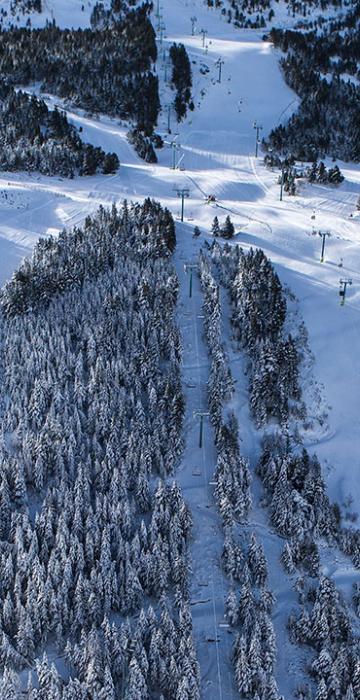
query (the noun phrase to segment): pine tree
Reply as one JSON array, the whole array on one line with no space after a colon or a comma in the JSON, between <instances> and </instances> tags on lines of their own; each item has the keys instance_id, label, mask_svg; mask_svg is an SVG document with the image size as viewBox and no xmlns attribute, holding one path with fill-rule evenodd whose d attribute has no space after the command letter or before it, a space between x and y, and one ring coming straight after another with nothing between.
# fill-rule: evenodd
<instances>
[{"instance_id":1,"label":"pine tree","mask_svg":"<svg viewBox=\"0 0 360 700\"><path fill-rule=\"evenodd\" d=\"M355 697L353 689L352 684L350 683L346 691L345 700L355 700Z\"/></svg>"},{"instance_id":2,"label":"pine tree","mask_svg":"<svg viewBox=\"0 0 360 700\"><path fill-rule=\"evenodd\" d=\"M104 158L103 163L103 173L106 174L111 174L115 173L118 169L120 165L118 156L114 153L107 153Z\"/></svg>"},{"instance_id":3,"label":"pine tree","mask_svg":"<svg viewBox=\"0 0 360 700\"><path fill-rule=\"evenodd\" d=\"M246 641L244 637L238 637L235 643L234 659L235 669L235 677L240 695L248 696L251 692L252 684L250 667L248 661L246 649Z\"/></svg>"},{"instance_id":4,"label":"pine tree","mask_svg":"<svg viewBox=\"0 0 360 700\"><path fill-rule=\"evenodd\" d=\"M266 697L266 700L282 700L279 698L279 694L276 682L273 676L271 675L267 682L265 697Z\"/></svg>"},{"instance_id":5,"label":"pine tree","mask_svg":"<svg viewBox=\"0 0 360 700\"><path fill-rule=\"evenodd\" d=\"M145 678L143 676L136 659L132 658L129 665L129 675L124 700L148 700L148 690Z\"/></svg>"},{"instance_id":6,"label":"pine tree","mask_svg":"<svg viewBox=\"0 0 360 700\"><path fill-rule=\"evenodd\" d=\"M235 230L234 226L229 215L227 215L224 225L221 228L221 234L223 238L229 239L233 238Z\"/></svg>"},{"instance_id":7,"label":"pine tree","mask_svg":"<svg viewBox=\"0 0 360 700\"><path fill-rule=\"evenodd\" d=\"M283 550L281 556L281 561L283 565L285 570L288 574L292 574L295 572L295 568L291 547L288 541L286 541L284 545Z\"/></svg>"},{"instance_id":8,"label":"pine tree","mask_svg":"<svg viewBox=\"0 0 360 700\"><path fill-rule=\"evenodd\" d=\"M232 627L236 626L238 622L238 600L235 591L231 588L226 599L225 608L225 615L227 619Z\"/></svg>"},{"instance_id":9,"label":"pine tree","mask_svg":"<svg viewBox=\"0 0 360 700\"><path fill-rule=\"evenodd\" d=\"M316 700L327 700L328 696L327 688L326 686L325 679L321 678L318 684L317 692L316 696Z\"/></svg>"},{"instance_id":10,"label":"pine tree","mask_svg":"<svg viewBox=\"0 0 360 700\"><path fill-rule=\"evenodd\" d=\"M20 683L18 678L16 674L8 668L5 668L4 672L3 677L0 683L0 700L20 700L22 696L20 689Z\"/></svg>"},{"instance_id":11,"label":"pine tree","mask_svg":"<svg viewBox=\"0 0 360 700\"><path fill-rule=\"evenodd\" d=\"M110 670L106 665L104 673L104 679L103 684L98 694L99 700L116 700L116 696L115 689L113 681Z\"/></svg>"},{"instance_id":12,"label":"pine tree","mask_svg":"<svg viewBox=\"0 0 360 700\"><path fill-rule=\"evenodd\" d=\"M220 229L219 221L217 216L215 216L212 224L211 231L214 237L215 237L219 236L221 232Z\"/></svg>"},{"instance_id":13,"label":"pine tree","mask_svg":"<svg viewBox=\"0 0 360 700\"><path fill-rule=\"evenodd\" d=\"M354 666L354 670L352 680L352 684L355 696L358 699L360 696L360 660L356 658Z\"/></svg>"}]
</instances>

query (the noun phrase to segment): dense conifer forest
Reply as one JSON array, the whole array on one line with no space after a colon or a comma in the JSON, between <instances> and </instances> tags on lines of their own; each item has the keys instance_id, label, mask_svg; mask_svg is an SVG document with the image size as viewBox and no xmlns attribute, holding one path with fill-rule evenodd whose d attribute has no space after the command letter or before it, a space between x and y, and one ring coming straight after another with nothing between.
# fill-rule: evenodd
<instances>
[{"instance_id":1,"label":"dense conifer forest","mask_svg":"<svg viewBox=\"0 0 360 700\"><path fill-rule=\"evenodd\" d=\"M171 80L176 89L176 94L174 102L174 106L178 121L185 117L188 105L191 109L195 109L191 99L192 75L190 60L184 45L174 43L170 48L169 52L173 67Z\"/></svg>"},{"instance_id":2,"label":"dense conifer forest","mask_svg":"<svg viewBox=\"0 0 360 700\"><path fill-rule=\"evenodd\" d=\"M138 128L147 134L151 134L156 123L159 110L158 83L157 77L151 72L152 64L156 59L157 53L154 31L148 15L150 7L146 4L138 8L129 10L119 22L101 29L62 30L52 24L42 29L14 28L0 33L0 72L13 85L28 85L39 80L43 90L58 95L91 112L103 112L116 117L132 120Z\"/></svg>"},{"instance_id":3,"label":"dense conifer forest","mask_svg":"<svg viewBox=\"0 0 360 700\"><path fill-rule=\"evenodd\" d=\"M69 124L65 113L57 109L49 110L43 100L16 90L2 82L0 86L0 169L11 171L23 170L32 171L39 171L44 174L72 177L76 174L92 175L99 171L107 174L115 172L120 165L116 154L107 154L100 148L95 148L91 145L83 143L75 127Z\"/></svg>"},{"instance_id":4,"label":"dense conifer forest","mask_svg":"<svg viewBox=\"0 0 360 700\"><path fill-rule=\"evenodd\" d=\"M42 700L84 698L147 697L150 690L162 693L164 698L185 697L198 698L198 668L193 646L191 616L188 604L189 539L191 535L191 515L175 482L163 482L173 472L181 454L184 401L180 382L181 342L174 318L179 283L169 258L175 244L174 224L170 213L151 200L109 211L102 209L81 228L65 232L56 239L40 239L31 261L25 262L2 292L0 330L1 339L2 415L0 487L1 571L1 611L0 664L4 674L0 694L2 700L21 697L15 671L36 665L37 673L29 677L29 698ZM42 654L46 644L56 645L59 654L65 653L72 680L63 679ZM140 612L137 622L131 625L125 617Z\"/></svg>"},{"instance_id":5,"label":"dense conifer forest","mask_svg":"<svg viewBox=\"0 0 360 700\"><path fill-rule=\"evenodd\" d=\"M249 698L255 696L280 700L274 675L277 655L275 630L271 620L271 616L275 598L267 583L267 562L262 543L258 541L254 532L247 534L246 527L251 509L251 478L248 462L241 456L239 442L239 427L233 412L229 411L227 406L236 391L228 359L221 340L222 332L222 308L220 298L220 287L213 276L211 259L200 252L199 271L203 295L204 327L210 359L210 368L208 384L208 406L214 431L217 456L215 471L215 497L224 531L224 542L221 560L222 569L232 584L225 602L225 615L231 628L236 632L233 648L232 659L236 684L240 697Z\"/></svg>"},{"instance_id":6,"label":"dense conifer forest","mask_svg":"<svg viewBox=\"0 0 360 700\"><path fill-rule=\"evenodd\" d=\"M360 95L358 66L360 58L359 34L360 8L357 4L342 18L325 21L323 26L306 31L271 29L270 37L276 47L280 48L287 55L280 61L286 82L301 98L300 107L287 123L275 128L271 133L266 145L276 151L306 161L311 161L326 155L345 160L358 162L360 158L360 138L359 109Z\"/></svg>"},{"instance_id":7,"label":"dense conifer forest","mask_svg":"<svg viewBox=\"0 0 360 700\"><path fill-rule=\"evenodd\" d=\"M168 162L146 169L131 152L123 178L99 178L92 192L77 192L80 182L42 181L35 187L74 194L58 218L73 216L83 224L37 241L31 257L25 258L0 291L0 700L230 700L285 700L284 687L295 700L360 700L360 585L354 575L360 568L360 528L347 523L342 502L332 502L324 461L311 451L321 431L310 433L304 368L310 349L295 297L287 286L286 258L301 253L302 268L288 264L308 282L319 279L303 270L316 264L283 235L283 211L296 218L296 201L269 204L277 179L249 154L248 133L241 134L242 107L237 80L239 42L249 62L272 54L268 41L283 52L281 66L286 82L300 97L300 107L286 124L266 115L262 125L280 123L263 142L266 166L281 167L284 190L295 195L295 160L311 161L302 169L310 184L339 185L345 180L338 166L321 161L326 155L360 162L359 85L359 3L349 0L204 0L201 11L210 24L186 18L191 55L186 52L183 26L167 35L171 74L161 87L164 114L174 109L181 135L170 145L187 150L187 169L197 163L191 190L170 183ZM104 143L117 143L127 120L128 140L144 161L155 163L164 139L154 131L161 108L158 75L169 69L158 3L158 37L152 27L154 3L113 0L86 7L90 29L60 29L53 21L41 29L11 27L0 33L0 170L37 172L65 177L114 173L120 165L117 156L85 143L64 112L17 88L34 84L85 110L77 118L104 132ZM176 229L172 213L155 200L123 201L124 192L154 191L173 207L176 194L187 192L193 211L178 226L182 247L175 259ZM199 28L203 25L203 49L211 60L220 46L209 7L221 11L224 72L218 82L199 57ZM212 128L213 116L200 101L195 124L184 119L193 105L193 99L214 89L224 98L207 103L227 123ZM50 11L43 0L12 0L11 13ZM21 203L36 177L7 176ZM280 12L292 18L293 29L272 29ZM291 232L294 239L309 213L306 202ZM207 195L198 182L207 173L216 193ZM122 203L93 212L93 199ZM170 178L189 185L187 172L178 172L174 164ZM233 184L242 210L225 201ZM183 263L191 274L189 291L182 286ZM234 112L233 122L223 118L227 104ZM200 441L192 420L201 415ZM269 64L288 96L274 61ZM231 25L264 30L241 33ZM94 112L115 118L90 121ZM208 240L199 239L205 218ZM154 66L161 36L162 59ZM192 545L199 554L200 564L190 555ZM3 229L12 227L11 211ZM38 203L41 218L47 201ZM293 684L282 676L294 673ZM243 235L244 249L235 243Z\"/></svg>"},{"instance_id":8,"label":"dense conifer forest","mask_svg":"<svg viewBox=\"0 0 360 700\"><path fill-rule=\"evenodd\" d=\"M148 0L143 1L139 0L110 0L110 3L106 3L106 7L103 2L96 2L92 10L90 18L90 24L93 29L101 29L106 27L110 27L123 20L128 12L136 6L145 6L146 11L151 10L153 3Z\"/></svg>"}]
</instances>

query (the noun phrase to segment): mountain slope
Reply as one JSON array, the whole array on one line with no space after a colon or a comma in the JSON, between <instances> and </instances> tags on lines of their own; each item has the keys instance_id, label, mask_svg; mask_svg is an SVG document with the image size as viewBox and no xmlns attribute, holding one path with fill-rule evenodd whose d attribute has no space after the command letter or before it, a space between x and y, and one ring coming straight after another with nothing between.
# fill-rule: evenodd
<instances>
[{"instance_id":1,"label":"mountain slope","mask_svg":"<svg viewBox=\"0 0 360 700\"><path fill-rule=\"evenodd\" d=\"M10 245L16 257L32 247L37 236L81 221L99 205L126 198L137 200L152 194L179 216L181 204L173 187L189 189L190 198L185 201L185 223L178 222L177 268L182 287L181 324L185 346L188 446L180 478L185 496L197 510L193 549L196 591L214 589L206 596L209 615L205 625L199 598L193 598L196 633L203 628L214 641L204 641L204 634L196 636L201 665L204 698L219 699L224 686L224 699L235 695L228 662L231 644L226 629L219 627L226 588L218 566L223 536L211 505L212 490L208 483L214 464L215 454L210 430L205 426L206 449L199 453L197 425L191 422L193 409L204 408L208 359L201 338L201 310L198 284L194 284L194 300L188 305L188 282L183 263L194 262L203 239L211 241L209 232L214 214L222 221L229 212L236 228L236 241L246 249L259 246L269 255L283 284L288 285L298 299L290 299L294 324L306 323L309 350L305 347L301 378L310 417L302 435L306 446L318 453L331 497L343 504L353 499L347 510L358 511L360 505L359 452L355 436L359 434L360 352L358 321L360 307L359 272L360 254L356 205L360 183L360 168L351 164L340 164L346 180L339 188L304 184L297 196L279 201L278 173L265 169L260 158L255 158L255 119L264 135L295 110L299 99L284 83L278 64L279 53L255 31L240 30L223 20L218 10L206 8L200 1L164 0L163 17L167 35L160 47L157 69L160 80L163 111L159 123L166 145L158 152L159 164L150 166L140 162L125 140L127 126L102 116L96 121L80 111L68 110L68 119L82 128L85 140L117 153L123 166L116 176L95 176L90 183L76 178L71 184L52 178L9 175L1 179L0 212L4 255L3 280L7 278L16 261L10 263L7 251ZM174 96L165 80L164 50L174 41L184 43L192 60L195 110L178 126L171 104ZM254 470L259 452L259 435L252 426L247 411L247 385L242 363L234 351L230 358L239 387L235 407L240 426L241 448ZM280 649L279 691L293 693L291 673L300 658L294 650L290 660L284 650L286 615L294 597L286 577L279 587L279 611L276 624ZM331 552L323 558L323 567L340 585L347 602L351 602L351 584L355 574L350 564ZM261 515L260 493L256 488L257 530L264 533L270 555L271 582L276 594L277 567L279 546ZM326 245L325 263L320 264L320 237L311 235L313 228L332 231ZM344 308L339 306L339 277L353 279ZM173 152L185 170L171 170ZM191 238L195 223L202 229L200 239ZM191 19L197 15L197 33L191 37ZM215 62L223 58L221 82ZM170 108L171 134L167 134L168 104ZM214 195L217 201L206 205L205 196ZM170 145L177 132L178 149ZM200 29L208 31L203 45ZM231 351L231 339L227 330L226 342ZM209 548L203 551L203 533Z\"/></svg>"}]
</instances>

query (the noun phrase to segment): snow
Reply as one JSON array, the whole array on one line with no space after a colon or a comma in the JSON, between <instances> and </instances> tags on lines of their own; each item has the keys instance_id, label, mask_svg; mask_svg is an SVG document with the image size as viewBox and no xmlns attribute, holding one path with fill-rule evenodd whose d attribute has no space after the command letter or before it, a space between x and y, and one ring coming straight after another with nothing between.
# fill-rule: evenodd
<instances>
[{"instance_id":1,"label":"snow","mask_svg":"<svg viewBox=\"0 0 360 700\"><path fill-rule=\"evenodd\" d=\"M3 21L3 27L11 25L23 26L29 18L33 28L39 28L44 26L47 22L51 22L55 19L57 25L61 28L84 28L89 26L91 13L96 1L82 0L51 0L42 0L43 13L33 12L27 13L17 12L13 15L10 11L11 0L1 0L0 5L0 11L8 12ZM105 2L104 5L110 4Z\"/></svg>"},{"instance_id":2,"label":"snow","mask_svg":"<svg viewBox=\"0 0 360 700\"><path fill-rule=\"evenodd\" d=\"M97 0L42 0L43 13L17 11L13 14L10 9L12 0L0 0L0 13L7 13L2 19L4 28L10 25L23 26L29 19L33 28L43 27L48 22L55 21L60 28L86 28L89 24L91 13ZM275 15L272 25L279 27L291 27L300 23L306 24L319 18L328 18L334 16L334 9L331 5L325 10L318 8L311 7L308 15L304 18L301 14L297 14L293 17L287 3L282 0L278 0L272 3ZM198 20L199 18L198 1L185 0L185 8L196 7ZM213 10L207 10L216 16L215 23L220 19L220 12ZM256 12L246 16L254 22L258 13ZM101 0L105 8L110 7L110 0ZM268 27L258 31L263 33L267 31ZM168 9L163 2L164 11ZM156 9L157 0L153 3ZM340 12L337 8L337 17ZM263 16L267 17L268 11Z\"/></svg>"},{"instance_id":3,"label":"snow","mask_svg":"<svg viewBox=\"0 0 360 700\"><path fill-rule=\"evenodd\" d=\"M192 298L189 298L189 280L183 268L188 260L179 246L176 253L176 261L181 277L181 294L179 308L179 319L184 335L184 369L183 374L186 397L186 415L185 420L186 448L177 478L192 512L194 523L194 542L192 546L191 606L195 638L200 662L204 697L232 700L238 695L232 681L231 650L234 637L232 631L220 626L224 621L224 606L228 585L219 567L223 537L212 494L211 482L216 461L216 453L208 417L204 419L204 435L203 448L199 449L199 418L192 415L199 410L206 411L206 386L209 370L208 353L201 334L202 299L198 277L194 274Z\"/></svg>"},{"instance_id":4,"label":"snow","mask_svg":"<svg viewBox=\"0 0 360 700\"><path fill-rule=\"evenodd\" d=\"M206 9L200 0L162 0L166 31L165 46L174 41L184 43L192 59L195 109L179 127L171 114L172 135L167 135L167 108L170 92L163 79L162 58L157 62L162 82L162 112L159 129L166 139L164 150L158 151L159 163L151 166L140 160L126 141L127 126L107 117L92 118L80 110L67 109L69 120L82 129L82 139L118 154L122 166L116 175L67 180L23 173L0 173L0 283L9 278L23 256L29 254L37 238L79 223L100 204L108 205L124 198L131 200L156 197L179 218L180 206L174 187L190 187L190 199L185 202L185 223L177 225L178 248L175 256L182 290L179 318L184 336L184 374L187 403L187 446L179 478L195 519L195 540L192 552L194 573L192 595L195 634L200 652L205 698L235 698L228 661L233 636L220 626L226 586L218 566L222 537L209 483L216 458L209 428L205 423L205 449L197 448L198 428L192 411L206 406L207 352L201 337L201 312L198 280L194 281L193 300L188 300L188 280L182 267L186 261L194 261L202 241L207 237L215 213L222 221L229 212L237 230L237 240L244 248L261 247L272 260L281 279L297 296L295 305L309 332L309 346L313 356L304 369L305 394L312 423L303 435L305 445L320 457L331 498L342 504L351 496L351 511L360 512L359 454L360 402L360 226L355 204L360 193L360 166L338 163L346 179L341 186L302 185L300 195L279 201L278 173L266 169L259 158L254 158L255 140L254 120L263 127L262 136L295 111L299 99L285 84L278 66L278 55L269 42L262 40L263 31L238 30L224 21L218 11ZM267 530L265 546L273 573L271 583L277 596L279 647L282 693L290 652L285 645L285 611L296 599L289 580L277 568L279 540ZM92 6L85 2L84 13L76 0L46 1L49 16L53 11L60 26L87 26ZM240 393L237 408L243 450L254 468L258 451L258 441L248 415L244 393ZM348 587L354 571L331 554L328 569L337 582ZM170 142L178 131L179 154L185 170L171 170L172 152ZM332 231L326 243L325 263L319 263L321 238L311 235L313 228ZM339 278L352 278L344 307L339 305ZM191 36L191 16L197 14L197 28L208 30L205 50L200 35ZM247 391L238 357L231 354L233 374ZM224 58L222 82L218 84L217 58ZM199 240L191 238L195 223L203 231ZM217 201L211 205L204 202L207 194L214 194ZM287 13L280 3L277 18L287 19ZM49 104L62 104L58 98L46 97ZM200 73L201 64L210 68L206 75ZM260 539L265 526L257 521ZM261 508L255 507L254 518L258 518ZM220 642L206 642L206 638L218 638ZM292 689L285 684L287 698ZM36 19L44 24L44 15Z\"/></svg>"},{"instance_id":5,"label":"snow","mask_svg":"<svg viewBox=\"0 0 360 700\"><path fill-rule=\"evenodd\" d=\"M343 72L345 73L341 73L339 77L346 83L351 83L356 86L360 85L359 84L359 79L355 76L349 73ZM329 85L334 79L334 75L331 71L330 73L320 73L320 77L326 80Z\"/></svg>"}]
</instances>

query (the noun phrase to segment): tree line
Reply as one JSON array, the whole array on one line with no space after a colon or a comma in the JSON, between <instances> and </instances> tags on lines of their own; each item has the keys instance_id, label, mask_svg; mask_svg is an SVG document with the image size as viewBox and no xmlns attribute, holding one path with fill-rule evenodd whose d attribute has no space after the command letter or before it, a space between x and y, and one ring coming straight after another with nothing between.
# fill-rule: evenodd
<instances>
[{"instance_id":1,"label":"tree line","mask_svg":"<svg viewBox=\"0 0 360 700\"><path fill-rule=\"evenodd\" d=\"M277 651L275 633L271 618L275 597L267 586L267 562L263 546L257 539L255 533L248 535L245 528L251 507L250 477L249 464L240 454L238 426L234 413L228 410L228 404L234 393L234 385L228 359L221 340L222 331L220 289L213 275L211 260L201 252L199 258L199 273L203 296L204 328L210 359L210 368L208 384L208 406L214 431L217 459L214 477L215 481L214 493L225 534L221 563L223 570L230 582L224 613L229 623L236 631L232 660L237 688L241 698L258 698L280 700L279 693L274 676Z\"/></svg>"},{"instance_id":2,"label":"tree line","mask_svg":"<svg viewBox=\"0 0 360 700\"><path fill-rule=\"evenodd\" d=\"M179 283L169 257L175 245L173 217L157 203L149 201L100 211L82 226L37 243L33 256L3 289L0 321L1 427L0 466L0 664L4 676L0 686L0 699L23 698L16 672L31 667L26 695L28 700L119 699L149 698L154 694L167 700L199 699L199 673L194 646L188 594L192 516L176 481L166 478L173 474L182 452L184 403L181 381L181 340L175 317ZM49 645L68 660L68 677L43 654Z\"/></svg>"},{"instance_id":3,"label":"tree line","mask_svg":"<svg viewBox=\"0 0 360 700\"><path fill-rule=\"evenodd\" d=\"M151 134L156 123L160 107L157 78L150 69L157 56L155 33L148 16L150 9L148 4L128 11L120 21L111 26L100 29L61 30L53 23L41 29L15 28L0 32L0 72L12 85L24 85L40 81L43 90L60 96L90 112L104 113L133 121L138 128L146 134Z\"/></svg>"},{"instance_id":4,"label":"tree line","mask_svg":"<svg viewBox=\"0 0 360 700\"><path fill-rule=\"evenodd\" d=\"M5 285L0 294L0 304L3 314L10 317L47 304L57 295L68 289L80 288L89 277L96 279L100 274L113 271L125 254L130 258L139 261L143 258L155 259L169 256L176 246L175 226L171 213L154 200L146 199L143 204L133 204L130 208L126 201L118 210L115 205L109 210L100 207L96 216L86 218L83 228L65 229L56 237L40 238L33 252L31 259L26 259Z\"/></svg>"},{"instance_id":5,"label":"tree line","mask_svg":"<svg viewBox=\"0 0 360 700\"><path fill-rule=\"evenodd\" d=\"M281 415L282 396L275 391L274 396L279 404L277 412L271 411L263 425L276 420L276 426L268 430L262 442L263 449L256 471L263 484L264 492L262 503L268 510L269 521L275 530L284 540L281 562L287 574L294 578L300 609L290 613L288 625L291 642L313 648L314 654L309 671L312 683L317 685L316 700L331 700L335 697L359 700L360 696L360 652L348 607L342 599L333 581L321 573L321 557L320 544L325 541L333 548L338 547L351 558L357 568L360 564L359 552L360 530L344 527L339 506L330 503L318 459L301 447L301 438L294 431L289 418L282 424ZM253 277L247 278L246 274L238 278L243 253L237 248L226 245L222 250L216 243L212 246L212 256L218 267L221 280L228 289L233 311L232 322L241 347L253 358L255 345L261 342L262 330L266 328L266 336L275 338L286 317L286 306L280 281L276 281L267 267L263 253L258 257L252 250L248 254L250 267L257 258L256 277L262 278L265 270L262 302L258 309L253 301L244 306L240 337L237 330L238 292L233 288L236 278L243 295L251 290L256 298L260 292ZM233 540L229 540L226 561L232 562L233 579L242 575L242 561ZM238 621L242 602L231 592L229 603L230 614ZM297 697L303 700L314 698L310 684L301 684L296 690ZM249 668L251 661L245 654L244 642L240 650L244 658L241 677L251 679ZM297 369L289 362L289 375L297 377L300 354L293 358ZM272 279L273 291L266 290L268 273ZM252 688L248 684L242 692L251 696ZM354 605L358 605L358 597L355 589ZM250 373L249 387L252 391L252 377Z\"/></svg>"},{"instance_id":6,"label":"tree line","mask_svg":"<svg viewBox=\"0 0 360 700\"><path fill-rule=\"evenodd\" d=\"M352 5L343 18L337 21L329 20L321 30L313 29L309 31L272 29L270 33L271 41L286 54L280 62L286 82L301 98L299 109L287 122L273 129L268 138L264 143L265 149L270 147L276 152L291 155L300 160L313 161L326 155L348 161L360 161L360 129L358 117L358 109L360 89L357 81L359 77L358 64L360 57L360 47L357 28L360 12L358 4ZM348 78L349 74L355 77L354 82Z\"/></svg>"},{"instance_id":7,"label":"tree line","mask_svg":"<svg viewBox=\"0 0 360 700\"><path fill-rule=\"evenodd\" d=\"M171 80L176 89L176 94L174 102L174 106L178 121L185 117L188 107L194 110L194 105L191 99L192 74L190 61L184 45L173 43L169 51L170 58L173 66Z\"/></svg>"},{"instance_id":8,"label":"tree line","mask_svg":"<svg viewBox=\"0 0 360 700\"><path fill-rule=\"evenodd\" d=\"M42 99L14 89L3 81L0 85L0 131L0 169L11 171L23 170L40 172L46 175L59 175L65 177L72 177L77 174L82 175L93 175L97 172L108 174L116 171L119 166L119 159L115 153L105 153L102 149L83 142L76 128L68 122L66 114L58 109L50 110Z\"/></svg>"}]
</instances>

